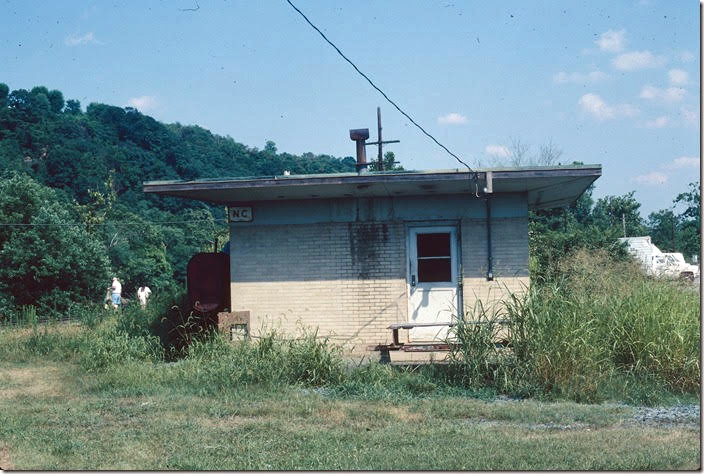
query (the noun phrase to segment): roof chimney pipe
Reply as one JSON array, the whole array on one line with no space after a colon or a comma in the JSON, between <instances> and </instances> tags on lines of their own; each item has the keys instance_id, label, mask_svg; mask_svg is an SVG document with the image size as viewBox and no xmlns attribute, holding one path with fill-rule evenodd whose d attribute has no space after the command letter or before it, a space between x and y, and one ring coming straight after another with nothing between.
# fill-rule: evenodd
<instances>
[{"instance_id":1,"label":"roof chimney pipe","mask_svg":"<svg viewBox=\"0 0 704 474\"><path fill-rule=\"evenodd\" d=\"M369 137L369 129L353 129L349 131L351 139L356 142L356 159L357 157L356 169L358 173L362 173L369 172L367 168L368 164L366 160L366 147L365 142Z\"/></svg>"}]
</instances>

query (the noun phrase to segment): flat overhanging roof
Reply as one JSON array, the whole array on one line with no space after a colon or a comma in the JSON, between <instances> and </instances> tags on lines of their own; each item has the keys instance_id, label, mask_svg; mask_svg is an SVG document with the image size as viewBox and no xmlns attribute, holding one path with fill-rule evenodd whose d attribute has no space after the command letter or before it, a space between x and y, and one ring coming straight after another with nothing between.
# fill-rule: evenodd
<instances>
[{"instance_id":1,"label":"flat overhanging roof","mask_svg":"<svg viewBox=\"0 0 704 474\"><path fill-rule=\"evenodd\" d=\"M490 183L493 193L527 193L529 209L560 207L573 203L601 174L601 165L478 169L471 172L464 170L408 171L353 173L210 179L191 181L152 181L143 183L143 192L223 204L278 200L410 196L448 194L481 194Z\"/></svg>"}]
</instances>

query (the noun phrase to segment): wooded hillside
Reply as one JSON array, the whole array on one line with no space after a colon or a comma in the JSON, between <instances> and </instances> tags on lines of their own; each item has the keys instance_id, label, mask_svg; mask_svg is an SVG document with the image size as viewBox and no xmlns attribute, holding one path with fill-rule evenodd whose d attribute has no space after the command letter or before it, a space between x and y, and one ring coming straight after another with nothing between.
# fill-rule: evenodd
<instances>
[{"instance_id":1,"label":"wooded hillside","mask_svg":"<svg viewBox=\"0 0 704 474\"><path fill-rule=\"evenodd\" d=\"M100 299L112 273L123 281L125 294L131 295L140 284L157 289L184 282L187 260L196 252L213 249L216 237L221 246L227 237L223 209L198 202L143 194L142 181L244 176L281 175L285 169L297 174L353 171L355 159L308 153L301 156L277 152L276 145L270 141L261 150L244 145L229 137L217 136L198 126L162 123L132 108L92 103L84 111L77 100L65 100L61 91L38 87L10 91L8 85L0 83L0 167L3 189L0 195L0 267L0 301L0 309L22 304L49 304L59 310L75 299ZM96 249L91 272L83 278L66 272L70 259L58 257L85 251L80 242ZM68 230L79 234L67 240ZM17 281L19 267L24 276Z\"/></svg>"}]
</instances>

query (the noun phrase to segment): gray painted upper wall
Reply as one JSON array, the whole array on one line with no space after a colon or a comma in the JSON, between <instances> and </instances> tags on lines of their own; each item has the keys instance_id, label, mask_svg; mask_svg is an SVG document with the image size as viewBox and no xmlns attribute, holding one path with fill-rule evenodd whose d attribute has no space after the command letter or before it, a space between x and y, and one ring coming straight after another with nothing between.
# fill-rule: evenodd
<instances>
[{"instance_id":1,"label":"gray painted upper wall","mask_svg":"<svg viewBox=\"0 0 704 474\"><path fill-rule=\"evenodd\" d=\"M456 194L458 195L445 195L323 199L245 202L235 204L231 206L251 206L253 218L251 222L234 222L229 224L234 228L242 226L261 225L308 224L331 222L421 221L432 220L450 220L466 218L486 218L486 205L484 199ZM528 215L528 205L525 193L507 194L503 193L491 196L491 218L523 217Z\"/></svg>"}]
</instances>

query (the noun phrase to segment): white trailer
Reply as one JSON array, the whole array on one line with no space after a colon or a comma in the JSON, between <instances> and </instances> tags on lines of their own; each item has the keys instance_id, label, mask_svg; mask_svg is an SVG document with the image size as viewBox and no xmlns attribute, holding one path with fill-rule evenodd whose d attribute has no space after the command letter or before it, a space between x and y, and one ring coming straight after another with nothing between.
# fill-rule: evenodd
<instances>
[{"instance_id":1,"label":"white trailer","mask_svg":"<svg viewBox=\"0 0 704 474\"><path fill-rule=\"evenodd\" d=\"M634 258L640 262L647 274L657 277L684 278L694 279L700 276L700 266L686 263L681 253L662 253L659 248L652 243L650 236L635 237L619 238L618 242L625 242L627 246L627 250Z\"/></svg>"}]
</instances>

